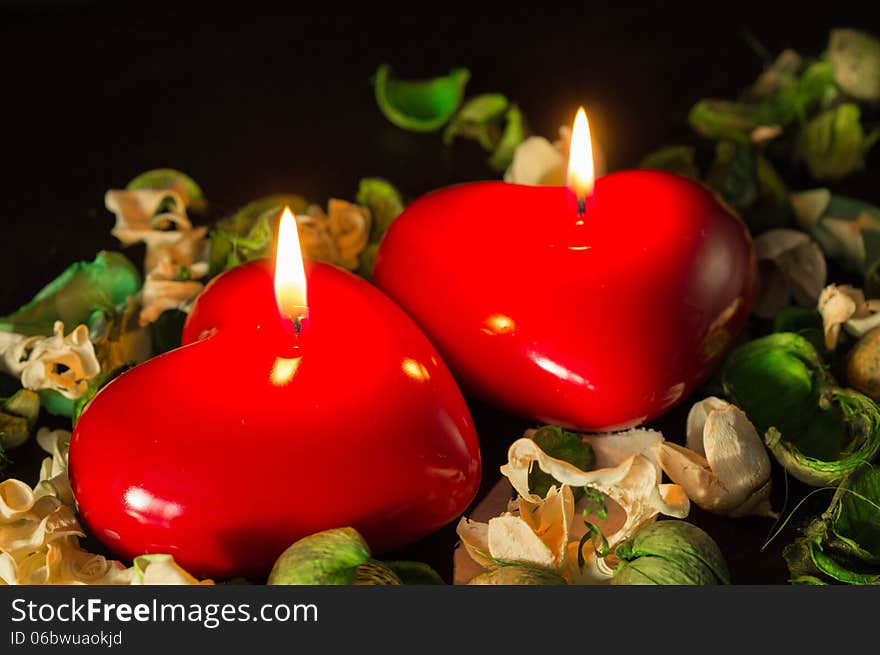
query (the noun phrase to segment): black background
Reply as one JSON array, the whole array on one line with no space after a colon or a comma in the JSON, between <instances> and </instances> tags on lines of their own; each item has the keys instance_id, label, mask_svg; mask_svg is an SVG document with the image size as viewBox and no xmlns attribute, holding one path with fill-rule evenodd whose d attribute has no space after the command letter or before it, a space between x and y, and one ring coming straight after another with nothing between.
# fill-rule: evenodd
<instances>
[{"instance_id":1,"label":"black background","mask_svg":"<svg viewBox=\"0 0 880 655\"><path fill-rule=\"evenodd\" d=\"M409 199L450 183L494 177L478 147L465 142L446 149L438 136L407 133L389 124L375 107L370 79L378 64L388 61L401 76L431 76L461 65L473 71L468 94L499 90L520 104L533 131L552 138L581 103L587 105L595 140L601 144L610 170L636 165L642 156L660 145L693 139L685 120L688 108L702 96L733 96L760 72L761 60L746 43L749 32L773 54L787 47L818 55L832 26L852 26L880 33L880 24L863 3L748 2L722 3L619 2L468 4L414 2L404 5L317 3L280 8L249 2L227 7L208 5L167 8L157 3L0 3L0 315L16 308L75 259L92 259L97 250L119 248L109 231L114 221L102 205L105 190L120 187L142 170L170 166L190 173L207 192L214 219L261 195L295 191L323 204L330 197L353 198L360 177L380 175L396 183ZM694 509L691 520L705 527L721 545L737 583L782 583L787 579L777 540L763 555L758 549L772 526L768 519L717 519ZM483 447L486 488L495 481L508 444L528 423L470 401ZM393 556L426 560L450 579L454 530L452 526ZM14 454L12 474L34 483L41 455L34 444ZM862 172L837 189L880 203L878 177ZM659 422L669 439L683 441L685 406ZM781 505L782 486L776 485L775 506Z\"/></svg>"}]
</instances>

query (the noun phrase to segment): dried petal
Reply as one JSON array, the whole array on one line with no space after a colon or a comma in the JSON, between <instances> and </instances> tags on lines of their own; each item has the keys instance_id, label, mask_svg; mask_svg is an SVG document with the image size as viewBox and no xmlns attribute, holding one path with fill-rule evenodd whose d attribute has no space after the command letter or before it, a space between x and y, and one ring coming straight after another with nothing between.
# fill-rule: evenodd
<instances>
[{"instance_id":1,"label":"dried petal","mask_svg":"<svg viewBox=\"0 0 880 655\"><path fill-rule=\"evenodd\" d=\"M697 505L710 512L731 516L741 516L749 514L772 516L769 504L770 482L770 462L762 441L752 424L740 409L715 397L710 397L692 407L688 420L687 448L666 442L656 444L655 449L663 469L672 480L682 486L687 494Z\"/></svg>"},{"instance_id":2,"label":"dried petal","mask_svg":"<svg viewBox=\"0 0 880 655\"><path fill-rule=\"evenodd\" d=\"M801 306L811 307L815 305L820 293L826 282L827 268L824 256L818 244L811 240L809 236L803 232L787 229L772 229L755 238L754 243L761 272L761 290L753 311L758 317L771 318L781 309L790 304L792 299Z\"/></svg>"},{"instance_id":3,"label":"dried petal","mask_svg":"<svg viewBox=\"0 0 880 655\"><path fill-rule=\"evenodd\" d=\"M874 312L880 311L880 300L874 300L866 301L864 294L861 290L848 285L833 285L829 285L821 292L818 303L818 310L822 316L826 348L833 350L837 344L841 328L845 324L850 324L855 319L865 319L871 317ZM865 332L870 328L872 324L855 322L853 326L857 331L861 328Z\"/></svg>"}]
</instances>

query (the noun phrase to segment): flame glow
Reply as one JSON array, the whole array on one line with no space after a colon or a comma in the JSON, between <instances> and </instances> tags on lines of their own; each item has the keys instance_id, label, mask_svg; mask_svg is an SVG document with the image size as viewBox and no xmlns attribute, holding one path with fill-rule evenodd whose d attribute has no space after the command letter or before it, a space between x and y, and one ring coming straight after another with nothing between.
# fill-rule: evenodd
<instances>
[{"instance_id":1,"label":"flame glow","mask_svg":"<svg viewBox=\"0 0 880 655\"><path fill-rule=\"evenodd\" d=\"M567 179L567 185L576 195L580 199L589 197L593 192L595 176L590 129L585 111L582 106L577 112L572 132Z\"/></svg>"},{"instance_id":2,"label":"flame glow","mask_svg":"<svg viewBox=\"0 0 880 655\"><path fill-rule=\"evenodd\" d=\"M280 220L276 250L274 284L276 299L280 312L285 316L292 319L304 319L308 313L306 290L306 280L303 257L294 216L289 207L285 207Z\"/></svg>"}]
</instances>

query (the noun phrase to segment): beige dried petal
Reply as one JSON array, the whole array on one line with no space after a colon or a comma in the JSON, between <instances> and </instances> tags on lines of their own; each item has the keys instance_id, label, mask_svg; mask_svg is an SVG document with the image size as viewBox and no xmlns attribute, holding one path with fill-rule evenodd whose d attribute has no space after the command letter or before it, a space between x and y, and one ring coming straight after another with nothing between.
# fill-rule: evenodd
<instances>
[{"instance_id":1,"label":"beige dried petal","mask_svg":"<svg viewBox=\"0 0 880 655\"><path fill-rule=\"evenodd\" d=\"M827 278L827 268L824 256L819 246L806 234L800 231L787 229L772 229L755 238L754 243L761 273L761 288L753 311L756 315L766 318L771 318L793 298L795 302L806 307L814 306Z\"/></svg>"},{"instance_id":2,"label":"beige dried petal","mask_svg":"<svg viewBox=\"0 0 880 655\"><path fill-rule=\"evenodd\" d=\"M783 128L779 125L774 124L772 125L760 125L756 127L750 132L749 139L753 144L760 145L768 142L776 138L782 134Z\"/></svg>"},{"instance_id":3,"label":"beige dried petal","mask_svg":"<svg viewBox=\"0 0 880 655\"><path fill-rule=\"evenodd\" d=\"M41 468L39 481L33 492L37 498L48 495L55 497L68 506L74 507L74 499L67 474L69 449L71 433L64 430L50 430L44 427L38 431L36 438L41 448L53 456L43 460Z\"/></svg>"},{"instance_id":4,"label":"beige dried petal","mask_svg":"<svg viewBox=\"0 0 880 655\"><path fill-rule=\"evenodd\" d=\"M179 237L179 231L191 229L192 225L186 216L184 200L176 191L170 190L143 189L134 191L120 190L110 190L105 195L105 207L116 215L116 223L111 233L125 245L129 245L143 241L174 243ZM172 203L171 209L157 215L157 211L167 199L171 199Z\"/></svg>"},{"instance_id":5,"label":"beige dried petal","mask_svg":"<svg viewBox=\"0 0 880 655\"><path fill-rule=\"evenodd\" d=\"M561 185L565 183L567 161L565 155L546 138L538 136L530 136L518 145L514 152L513 159L504 176L504 181L509 183L529 185Z\"/></svg>"},{"instance_id":6,"label":"beige dried petal","mask_svg":"<svg viewBox=\"0 0 880 655\"><path fill-rule=\"evenodd\" d=\"M191 281L158 280L148 278L144 283L141 293L142 307L139 318L139 324L143 327L155 321L165 311L171 309L178 309L187 312L195 299L205 287L201 282Z\"/></svg>"},{"instance_id":7,"label":"beige dried petal","mask_svg":"<svg viewBox=\"0 0 880 655\"><path fill-rule=\"evenodd\" d=\"M842 325L852 319L861 319L869 317L872 313L880 310L880 303L876 301L866 301L864 294L861 290L848 285L832 285L827 286L821 293L818 302L818 310L822 317L826 348L832 350L836 347Z\"/></svg>"},{"instance_id":8,"label":"beige dried petal","mask_svg":"<svg viewBox=\"0 0 880 655\"><path fill-rule=\"evenodd\" d=\"M554 563L553 568L562 570L565 561L574 512L574 501L571 489L563 485L559 491L555 486L551 488L543 501L539 504L531 503L522 497L518 499L518 515L531 529L534 533L550 550L553 555Z\"/></svg>"},{"instance_id":9,"label":"beige dried petal","mask_svg":"<svg viewBox=\"0 0 880 655\"><path fill-rule=\"evenodd\" d=\"M338 253L338 259L337 264L351 270L355 270L359 265L359 255L366 247L369 240L371 217L368 208L337 199L331 199L328 204L328 212L327 219L329 232L336 245Z\"/></svg>"},{"instance_id":10,"label":"beige dried petal","mask_svg":"<svg viewBox=\"0 0 880 655\"><path fill-rule=\"evenodd\" d=\"M46 584L63 585L131 585L137 576L132 568L127 569L118 561L107 560L104 556L93 554L81 549L75 539L70 538L51 543L47 546L46 559L47 575Z\"/></svg>"},{"instance_id":11,"label":"beige dried petal","mask_svg":"<svg viewBox=\"0 0 880 655\"><path fill-rule=\"evenodd\" d=\"M710 412L729 407L730 403L714 396L710 396L694 404L689 411L687 419L686 438L686 442L687 448L705 458L706 453L703 444L703 440L704 430L707 418Z\"/></svg>"},{"instance_id":12,"label":"beige dried petal","mask_svg":"<svg viewBox=\"0 0 880 655\"><path fill-rule=\"evenodd\" d=\"M32 511L36 499L30 486L19 480L10 478L0 482L0 526L11 523L32 515Z\"/></svg>"},{"instance_id":13,"label":"beige dried petal","mask_svg":"<svg viewBox=\"0 0 880 655\"><path fill-rule=\"evenodd\" d=\"M614 534L606 535L612 546L629 537L644 524L654 519L660 513L682 519L689 512L689 502L682 489L674 485L658 485L660 477L659 468L653 455L649 457L641 454L629 456L617 466L585 472L566 462L549 456L540 449L535 442L527 438L520 438L511 445L508 454L508 463L501 467L501 471L510 481L519 494L530 502L540 502L540 497L530 493L528 486L528 473L533 462L560 483L574 487L588 487L598 490L616 502L626 510L626 519L622 527Z\"/></svg>"},{"instance_id":14,"label":"beige dried petal","mask_svg":"<svg viewBox=\"0 0 880 655\"><path fill-rule=\"evenodd\" d=\"M173 233L154 231L144 233L140 239L146 243L145 269L148 277L156 279L177 279L183 269L187 269L191 278L198 278L207 273L209 244L206 225L195 228L186 228ZM167 238L167 234L176 234L175 238Z\"/></svg>"},{"instance_id":15,"label":"beige dried petal","mask_svg":"<svg viewBox=\"0 0 880 655\"><path fill-rule=\"evenodd\" d=\"M0 550L17 558L21 555L25 555L46 546L49 542L68 536L84 537L84 534L75 517L71 508L62 504L56 499L48 497L43 497L37 500L38 505L34 509L45 511L46 515L38 520L31 518L24 518L16 522L4 524L0 529ZM51 511L46 511L50 507L49 500L56 501Z\"/></svg>"},{"instance_id":16,"label":"beige dried petal","mask_svg":"<svg viewBox=\"0 0 880 655\"><path fill-rule=\"evenodd\" d=\"M791 193L789 199L793 210L800 223L808 228L815 227L829 205L832 197L830 190L822 188L807 191Z\"/></svg>"},{"instance_id":17,"label":"beige dried petal","mask_svg":"<svg viewBox=\"0 0 880 655\"><path fill-rule=\"evenodd\" d=\"M532 529L523 519L517 516L507 515L490 519L488 526L488 541L490 553L494 559L504 562L518 562L550 569L556 569L556 555L552 550Z\"/></svg>"},{"instance_id":18,"label":"beige dried petal","mask_svg":"<svg viewBox=\"0 0 880 655\"><path fill-rule=\"evenodd\" d=\"M35 391L44 390L53 390L68 398L77 399L87 390L87 381L100 372L100 365L95 354L93 345L89 338L88 328L84 325L79 325L65 337L63 323L57 320L54 325L54 335L49 337L35 336L24 338L20 341L10 340L6 341L8 350L0 361L0 367L10 373L20 375L22 386Z\"/></svg>"},{"instance_id":19,"label":"beige dried petal","mask_svg":"<svg viewBox=\"0 0 880 655\"><path fill-rule=\"evenodd\" d=\"M656 445L655 449L664 471L675 482L679 484L696 504L710 512L734 517L750 514L773 517L769 504L770 482L770 461L763 443L752 424L740 409L717 398L711 397L693 406L688 418L688 449L666 442Z\"/></svg>"},{"instance_id":20,"label":"beige dried petal","mask_svg":"<svg viewBox=\"0 0 880 655\"><path fill-rule=\"evenodd\" d=\"M213 581L209 579L200 581L180 567L171 555L163 554L156 554L136 558L136 566L139 565L142 571L142 577L136 575L130 584L134 585L214 585Z\"/></svg>"}]
</instances>

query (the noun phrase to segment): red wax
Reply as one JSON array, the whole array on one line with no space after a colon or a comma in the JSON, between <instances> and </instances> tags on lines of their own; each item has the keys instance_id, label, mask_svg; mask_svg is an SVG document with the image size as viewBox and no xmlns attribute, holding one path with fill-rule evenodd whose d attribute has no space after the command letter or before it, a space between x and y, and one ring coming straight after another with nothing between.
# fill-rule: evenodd
<instances>
[{"instance_id":1,"label":"red wax","mask_svg":"<svg viewBox=\"0 0 880 655\"><path fill-rule=\"evenodd\" d=\"M321 263L307 266L310 319L298 338L275 305L271 267L265 261L237 267L214 280L199 298L184 329L184 346L140 365L113 381L96 396L76 424L70 450L70 477L81 515L94 534L111 549L127 559L143 553L172 553L179 563L199 576L265 575L279 554L298 538L331 527L354 526L378 552L421 538L459 516L475 495L480 479L479 449L471 418L457 385L432 345L406 314L374 287L347 272Z\"/></svg>"},{"instance_id":2,"label":"red wax","mask_svg":"<svg viewBox=\"0 0 880 655\"><path fill-rule=\"evenodd\" d=\"M662 172L632 170L600 177L581 217L573 193L565 187L534 187L493 182L466 184L431 193L410 205L388 231L378 253L373 281L409 312L427 333L464 387L524 417L586 430L618 429L637 425L666 411L709 375L747 319L757 285L756 261L750 237L742 221L706 188L683 177Z\"/></svg>"}]
</instances>

